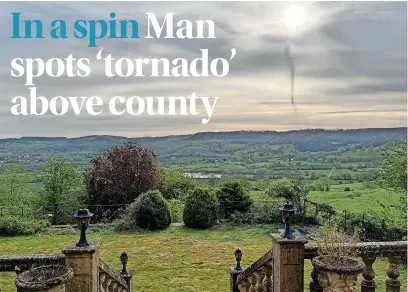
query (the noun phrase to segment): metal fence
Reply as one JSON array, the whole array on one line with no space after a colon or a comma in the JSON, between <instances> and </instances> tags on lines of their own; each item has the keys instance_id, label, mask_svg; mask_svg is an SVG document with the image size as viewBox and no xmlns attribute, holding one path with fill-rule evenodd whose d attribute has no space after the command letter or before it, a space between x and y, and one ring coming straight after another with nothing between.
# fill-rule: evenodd
<instances>
[{"instance_id":1,"label":"metal fence","mask_svg":"<svg viewBox=\"0 0 408 292\"><path fill-rule=\"evenodd\" d=\"M361 235L363 239L378 240L401 240L402 237L406 236L406 231L396 227L395 224L392 224L383 218L373 213L365 212L358 213L347 210L343 210L339 211L334 209L331 205L327 204L318 203L310 201L306 201L306 217L313 220L320 225L331 224L331 223L339 228L344 232L352 234L355 227L359 228Z\"/></svg>"}]
</instances>

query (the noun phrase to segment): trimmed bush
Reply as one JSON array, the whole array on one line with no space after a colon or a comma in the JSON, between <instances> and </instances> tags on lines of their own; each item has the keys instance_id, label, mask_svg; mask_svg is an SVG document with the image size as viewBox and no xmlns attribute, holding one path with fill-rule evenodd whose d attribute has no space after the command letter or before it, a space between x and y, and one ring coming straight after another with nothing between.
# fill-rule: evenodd
<instances>
[{"instance_id":1,"label":"trimmed bush","mask_svg":"<svg viewBox=\"0 0 408 292\"><path fill-rule=\"evenodd\" d=\"M240 181L229 181L222 184L219 190L217 190L216 195L220 206L220 210L223 217L229 219L234 212L244 213L248 212L252 204L252 201L248 193Z\"/></svg>"},{"instance_id":2,"label":"trimmed bush","mask_svg":"<svg viewBox=\"0 0 408 292\"><path fill-rule=\"evenodd\" d=\"M45 220L37 220L29 218L25 218L12 216L6 216L4 217L0 217L0 236L11 236L26 235L30 235L38 233L42 231L49 226L49 222Z\"/></svg>"},{"instance_id":3,"label":"trimmed bush","mask_svg":"<svg viewBox=\"0 0 408 292\"><path fill-rule=\"evenodd\" d=\"M120 219L115 222L116 229L122 231L128 231L140 229L157 230L161 230L167 228L171 222L170 212L167 203L159 191L149 191L139 197L131 204L125 210Z\"/></svg>"},{"instance_id":4,"label":"trimmed bush","mask_svg":"<svg viewBox=\"0 0 408 292\"><path fill-rule=\"evenodd\" d=\"M209 189L205 188L197 188L187 197L184 210L183 219L186 226L194 228L205 229L214 226L217 221L218 209L219 205L216 197Z\"/></svg>"}]
</instances>

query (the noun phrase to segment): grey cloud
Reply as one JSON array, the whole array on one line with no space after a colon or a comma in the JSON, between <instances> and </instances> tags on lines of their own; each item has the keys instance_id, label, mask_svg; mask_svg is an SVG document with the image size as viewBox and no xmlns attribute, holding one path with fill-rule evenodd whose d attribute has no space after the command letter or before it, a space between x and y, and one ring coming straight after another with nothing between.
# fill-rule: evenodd
<instances>
[{"instance_id":1,"label":"grey cloud","mask_svg":"<svg viewBox=\"0 0 408 292\"><path fill-rule=\"evenodd\" d=\"M331 88L326 90L326 94L341 95L353 95L351 96L366 94L393 93L395 92L405 94L407 91L407 86L406 81L400 80L395 81L391 80L391 81L386 80L384 81L371 82L369 83L361 82L357 84L352 84L346 87L338 88Z\"/></svg>"},{"instance_id":2,"label":"grey cloud","mask_svg":"<svg viewBox=\"0 0 408 292\"><path fill-rule=\"evenodd\" d=\"M366 110L357 110L339 111L334 111L322 112L325 114L339 114L356 113L390 113L401 112L405 112L399 109L391 110L372 110L368 109Z\"/></svg>"}]
</instances>

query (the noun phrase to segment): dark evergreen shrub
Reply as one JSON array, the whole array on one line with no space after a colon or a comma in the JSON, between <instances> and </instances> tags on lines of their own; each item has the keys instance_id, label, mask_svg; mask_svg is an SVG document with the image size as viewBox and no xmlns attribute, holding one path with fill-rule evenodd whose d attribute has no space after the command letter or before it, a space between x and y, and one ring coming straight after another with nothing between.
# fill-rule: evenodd
<instances>
[{"instance_id":1,"label":"dark evergreen shrub","mask_svg":"<svg viewBox=\"0 0 408 292\"><path fill-rule=\"evenodd\" d=\"M119 220L116 223L116 229L122 231L139 229L158 230L167 228L171 222L171 217L167 203L159 191L150 191L143 194L139 197L130 205L126 209Z\"/></svg>"},{"instance_id":2,"label":"dark evergreen shrub","mask_svg":"<svg viewBox=\"0 0 408 292\"><path fill-rule=\"evenodd\" d=\"M183 219L186 226L194 228L205 229L214 226L217 221L219 204L216 197L209 189L205 188L197 188L191 192L186 199L185 207L183 215Z\"/></svg>"},{"instance_id":3,"label":"dark evergreen shrub","mask_svg":"<svg viewBox=\"0 0 408 292\"><path fill-rule=\"evenodd\" d=\"M219 202L220 208L221 213L224 218L230 218L232 214L236 212L243 213L247 213L252 205L252 201L248 193L242 184L238 181L229 181L222 184L221 187L217 190L216 195Z\"/></svg>"}]
</instances>

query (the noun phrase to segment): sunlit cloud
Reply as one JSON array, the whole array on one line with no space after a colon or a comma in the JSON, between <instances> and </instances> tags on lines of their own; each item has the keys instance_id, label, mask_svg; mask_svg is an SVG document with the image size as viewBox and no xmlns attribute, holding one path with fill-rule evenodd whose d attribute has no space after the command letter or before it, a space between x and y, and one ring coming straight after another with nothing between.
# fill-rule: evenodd
<instances>
[{"instance_id":1,"label":"sunlit cloud","mask_svg":"<svg viewBox=\"0 0 408 292\"><path fill-rule=\"evenodd\" d=\"M104 2L102 6L89 2L0 2L1 45L0 72L0 137L33 136L79 136L95 134L108 134L132 136L183 134L201 131L248 130L285 130L303 128L397 127L406 125L407 56L407 14L406 3L400 2L185 2L140 2L136 5L128 2ZM84 115L60 117L49 115L42 117L15 117L10 114L11 98L29 92L21 80L10 77L10 60L16 57L64 58L71 53L78 57L92 58L98 50L87 48L86 42L71 39L60 41L48 39L34 41L10 39L11 11L18 11L29 17L50 21L54 19L106 19L112 10L120 17L138 19L142 31L146 30L145 12L154 12L159 18L171 11L185 20L212 19L216 24L217 39L187 40L103 40L100 47L118 57L139 58L143 57L194 58L200 56L200 49L207 48L213 57L228 56L231 48L237 48L237 54L232 62L229 75L224 78L106 78L100 65L92 64L92 75L87 78L38 78L38 91L45 96L100 95L105 101L114 95L130 96L134 95L149 96L189 95L193 92L205 96L221 96L209 125L202 125L198 117L139 116L141 117L103 115L94 117ZM284 54L284 45L289 42L296 70L294 91L298 114L296 118L291 101L290 74Z\"/></svg>"}]
</instances>

